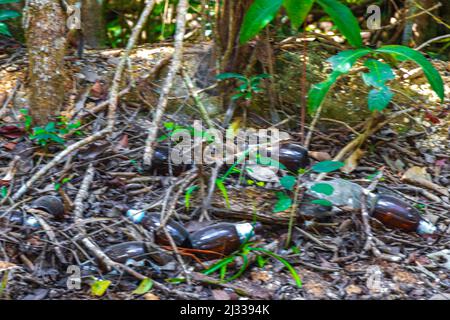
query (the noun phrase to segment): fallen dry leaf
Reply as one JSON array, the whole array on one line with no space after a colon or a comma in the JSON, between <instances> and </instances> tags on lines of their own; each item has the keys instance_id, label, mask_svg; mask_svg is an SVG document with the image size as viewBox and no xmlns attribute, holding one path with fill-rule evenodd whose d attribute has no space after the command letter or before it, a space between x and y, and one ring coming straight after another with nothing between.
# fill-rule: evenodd
<instances>
[{"instance_id":1,"label":"fallen dry leaf","mask_svg":"<svg viewBox=\"0 0 450 320\"><path fill-rule=\"evenodd\" d=\"M353 285L348 285L345 290L348 296L349 295L359 295L364 291L359 286Z\"/></svg>"},{"instance_id":2,"label":"fallen dry leaf","mask_svg":"<svg viewBox=\"0 0 450 320\"><path fill-rule=\"evenodd\" d=\"M345 165L340 169L342 172L348 174L354 171L358 165L358 163L361 158L364 154L365 153L364 151L360 149L356 149L344 162Z\"/></svg>"},{"instance_id":3,"label":"fallen dry leaf","mask_svg":"<svg viewBox=\"0 0 450 320\"><path fill-rule=\"evenodd\" d=\"M444 187L440 186L436 184L431 181L431 176L427 172L425 167L413 166L406 171L402 176L401 180L405 182L423 187L437 192L445 196L449 196L448 190Z\"/></svg>"},{"instance_id":4,"label":"fallen dry leaf","mask_svg":"<svg viewBox=\"0 0 450 320\"><path fill-rule=\"evenodd\" d=\"M215 289L211 291L213 296L215 300L231 300L231 297L226 291L222 290Z\"/></svg>"},{"instance_id":5,"label":"fallen dry leaf","mask_svg":"<svg viewBox=\"0 0 450 320\"><path fill-rule=\"evenodd\" d=\"M325 161L330 160L332 159L330 154L328 152L314 151L309 151L308 154L310 157L318 161Z\"/></svg>"},{"instance_id":6,"label":"fallen dry leaf","mask_svg":"<svg viewBox=\"0 0 450 320\"><path fill-rule=\"evenodd\" d=\"M18 267L18 266L12 263L4 261L0 261L0 272L13 269Z\"/></svg>"},{"instance_id":7,"label":"fallen dry leaf","mask_svg":"<svg viewBox=\"0 0 450 320\"><path fill-rule=\"evenodd\" d=\"M147 300L155 301L156 300L160 300L160 297L152 293L147 293L143 295L144 299Z\"/></svg>"}]
</instances>

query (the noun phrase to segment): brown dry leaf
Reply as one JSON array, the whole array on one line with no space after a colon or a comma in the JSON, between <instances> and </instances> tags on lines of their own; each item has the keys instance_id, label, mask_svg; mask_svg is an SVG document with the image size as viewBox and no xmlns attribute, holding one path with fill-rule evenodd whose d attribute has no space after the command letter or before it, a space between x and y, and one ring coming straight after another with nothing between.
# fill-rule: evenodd
<instances>
[{"instance_id":1,"label":"brown dry leaf","mask_svg":"<svg viewBox=\"0 0 450 320\"><path fill-rule=\"evenodd\" d=\"M340 169L342 172L348 174L354 171L358 165L358 163L361 158L364 154L365 152L359 148L355 150L344 162L345 165Z\"/></svg>"},{"instance_id":2,"label":"brown dry leaf","mask_svg":"<svg viewBox=\"0 0 450 320\"><path fill-rule=\"evenodd\" d=\"M363 291L361 287L354 285L348 285L345 290L348 296L349 295L360 295Z\"/></svg>"},{"instance_id":3,"label":"brown dry leaf","mask_svg":"<svg viewBox=\"0 0 450 320\"><path fill-rule=\"evenodd\" d=\"M331 155L327 152L315 151L309 151L308 154L310 157L318 161L325 161L330 160L332 159Z\"/></svg>"},{"instance_id":4,"label":"brown dry leaf","mask_svg":"<svg viewBox=\"0 0 450 320\"><path fill-rule=\"evenodd\" d=\"M395 271L393 275L393 279L394 281L408 284L416 284L418 281L417 277L413 274L409 272L403 271Z\"/></svg>"},{"instance_id":5,"label":"brown dry leaf","mask_svg":"<svg viewBox=\"0 0 450 320\"><path fill-rule=\"evenodd\" d=\"M404 173L401 180L405 182L423 187L437 192L445 196L449 196L448 190L444 187L440 186L436 184L431 181L431 176L427 172L425 167L413 166Z\"/></svg>"},{"instance_id":6,"label":"brown dry leaf","mask_svg":"<svg viewBox=\"0 0 450 320\"><path fill-rule=\"evenodd\" d=\"M18 266L12 263L4 261L0 261L0 272L13 269L13 268L17 268Z\"/></svg>"},{"instance_id":7,"label":"brown dry leaf","mask_svg":"<svg viewBox=\"0 0 450 320\"><path fill-rule=\"evenodd\" d=\"M253 281L258 281L266 282L272 279L272 277L270 273L262 270L263 271L255 271L251 272L251 277Z\"/></svg>"},{"instance_id":8,"label":"brown dry leaf","mask_svg":"<svg viewBox=\"0 0 450 320\"><path fill-rule=\"evenodd\" d=\"M214 289L213 291L212 289L212 294L215 300L231 300L231 297L226 291L222 290Z\"/></svg>"},{"instance_id":9,"label":"brown dry leaf","mask_svg":"<svg viewBox=\"0 0 450 320\"><path fill-rule=\"evenodd\" d=\"M156 300L160 300L160 297L152 293L147 293L143 295L144 299L147 300L155 301Z\"/></svg>"}]
</instances>

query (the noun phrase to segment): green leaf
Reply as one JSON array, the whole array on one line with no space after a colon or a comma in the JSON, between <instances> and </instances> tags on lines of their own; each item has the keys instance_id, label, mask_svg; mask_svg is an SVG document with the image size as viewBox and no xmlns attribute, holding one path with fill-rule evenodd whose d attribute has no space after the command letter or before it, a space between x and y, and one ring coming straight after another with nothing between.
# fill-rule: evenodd
<instances>
[{"instance_id":1,"label":"green leaf","mask_svg":"<svg viewBox=\"0 0 450 320\"><path fill-rule=\"evenodd\" d=\"M228 194L225 186L222 180L220 179L216 179L216 184L219 189L222 193L223 197L224 197L227 208L230 208L230 206Z\"/></svg>"},{"instance_id":2,"label":"green leaf","mask_svg":"<svg viewBox=\"0 0 450 320\"><path fill-rule=\"evenodd\" d=\"M16 3L20 1L21 0L0 0L0 4L1 4Z\"/></svg>"},{"instance_id":3,"label":"green leaf","mask_svg":"<svg viewBox=\"0 0 450 320\"><path fill-rule=\"evenodd\" d=\"M2 186L1 189L1 194L2 198L6 198L6 197L8 194L8 188L6 186Z\"/></svg>"},{"instance_id":4,"label":"green leaf","mask_svg":"<svg viewBox=\"0 0 450 320\"><path fill-rule=\"evenodd\" d=\"M217 74L216 79L221 81L223 80L232 79L236 79L240 80L244 82L248 82L248 79L244 76L240 74L236 73L222 73L218 75Z\"/></svg>"},{"instance_id":5,"label":"green leaf","mask_svg":"<svg viewBox=\"0 0 450 320\"><path fill-rule=\"evenodd\" d=\"M313 5L315 0L283 0L283 5L287 12L289 18L294 29L298 29L302 25L304 21L311 9Z\"/></svg>"},{"instance_id":6,"label":"green leaf","mask_svg":"<svg viewBox=\"0 0 450 320\"><path fill-rule=\"evenodd\" d=\"M317 199L312 201L311 202L311 203L319 205L331 207L333 206L331 202L327 200L323 199Z\"/></svg>"},{"instance_id":7,"label":"green leaf","mask_svg":"<svg viewBox=\"0 0 450 320\"><path fill-rule=\"evenodd\" d=\"M295 177L290 175L283 176L280 180L281 185L286 189L290 191L292 191L294 186L295 186L296 182L296 178Z\"/></svg>"},{"instance_id":8,"label":"green leaf","mask_svg":"<svg viewBox=\"0 0 450 320\"><path fill-rule=\"evenodd\" d=\"M250 251L258 251L270 256L281 262L291 273L291 274L295 281L298 287L302 287L302 282L299 275L298 274L292 265L286 260L280 256L266 249L262 248L249 248Z\"/></svg>"},{"instance_id":9,"label":"green leaf","mask_svg":"<svg viewBox=\"0 0 450 320\"><path fill-rule=\"evenodd\" d=\"M91 293L92 295L100 297L103 296L110 285L111 283L111 281L107 280L97 280L91 284Z\"/></svg>"},{"instance_id":10,"label":"green leaf","mask_svg":"<svg viewBox=\"0 0 450 320\"><path fill-rule=\"evenodd\" d=\"M360 28L357 20L349 8L337 0L316 0L317 2L331 18L334 22L339 30L345 37L352 46L357 48L362 47L361 29Z\"/></svg>"},{"instance_id":11,"label":"green leaf","mask_svg":"<svg viewBox=\"0 0 450 320\"><path fill-rule=\"evenodd\" d=\"M275 205L273 211L275 213L281 212L286 210L290 208L292 204L292 200L289 196L282 192L277 192L276 194L278 198L278 200Z\"/></svg>"},{"instance_id":12,"label":"green leaf","mask_svg":"<svg viewBox=\"0 0 450 320\"><path fill-rule=\"evenodd\" d=\"M8 36L12 36L10 32L9 31L8 26L4 23L0 22L0 34L6 35Z\"/></svg>"},{"instance_id":13,"label":"green leaf","mask_svg":"<svg viewBox=\"0 0 450 320\"><path fill-rule=\"evenodd\" d=\"M384 87L380 89L373 89L369 92L368 97L368 107L370 111L376 111L374 110L380 111L385 109L389 104L394 94L389 88L385 87Z\"/></svg>"},{"instance_id":14,"label":"green leaf","mask_svg":"<svg viewBox=\"0 0 450 320\"><path fill-rule=\"evenodd\" d=\"M327 160L329 161L318 162L320 163L315 164L312 168L313 171L319 173L326 173L338 170L339 169L344 166L344 163L343 162L335 161Z\"/></svg>"},{"instance_id":15,"label":"green leaf","mask_svg":"<svg viewBox=\"0 0 450 320\"><path fill-rule=\"evenodd\" d=\"M411 60L415 62L423 69L424 73L430 84L432 88L443 102L444 96L444 86L443 81L439 73L427 59L419 52L408 47L399 45L387 45L389 46L384 46L376 50L377 52L389 54L393 56L398 59L398 57L404 60Z\"/></svg>"},{"instance_id":16,"label":"green leaf","mask_svg":"<svg viewBox=\"0 0 450 320\"><path fill-rule=\"evenodd\" d=\"M387 64L374 59L370 59L366 61L365 65L369 68L370 72L361 74L366 85L375 87L380 88L385 86L386 81L395 79L395 75L393 72L391 67Z\"/></svg>"},{"instance_id":17,"label":"green leaf","mask_svg":"<svg viewBox=\"0 0 450 320\"><path fill-rule=\"evenodd\" d=\"M152 289L153 285L153 280L149 278L146 278L142 280L139 285L132 293L138 295L142 295L146 293Z\"/></svg>"},{"instance_id":18,"label":"green leaf","mask_svg":"<svg viewBox=\"0 0 450 320\"><path fill-rule=\"evenodd\" d=\"M329 184L325 183L317 183L311 187L311 190L316 192L319 193L324 194L328 196L333 194L334 190L334 187Z\"/></svg>"},{"instance_id":19,"label":"green leaf","mask_svg":"<svg viewBox=\"0 0 450 320\"><path fill-rule=\"evenodd\" d=\"M352 67L358 59L370 53L371 49L362 48L364 49L358 49L342 51L336 55L333 56L326 60L332 65L333 70L342 73L347 73Z\"/></svg>"},{"instance_id":20,"label":"green leaf","mask_svg":"<svg viewBox=\"0 0 450 320\"><path fill-rule=\"evenodd\" d=\"M336 81L341 74L340 72L333 72L328 78L328 79L323 82L316 84L312 85L311 89L309 90L308 97L308 110L310 114L314 113L318 109L322 103L331 87Z\"/></svg>"},{"instance_id":21,"label":"green leaf","mask_svg":"<svg viewBox=\"0 0 450 320\"><path fill-rule=\"evenodd\" d=\"M282 4L283 0L255 0L252 4L249 9L245 15L244 20L241 27L240 34L240 43L243 44L250 40L254 37L268 24L273 20L280 8Z\"/></svg>"},{"instance_id":22,"label":"green leaf","mask_svg":"<svg viewBox=\"0 0 450 320\"><path fill-rule=\"evenodd\" d=\"M186 209L188 209L189 211L190 205L190 200L192 193L198 189L198 186L194 185L190 187L189 187L186 192L185 195L185 203Z\"/></svg>"},{"instance_id":23,"label":"green leaf","mask_svg":"<svg viewBox=\"0 0 450 320\"><path fill-rule=\"evenodd\" d=\"M20 16L20 13L12 10L0 10L0 21L2 21L18 17Z\"/></svg>"}]
</instances>

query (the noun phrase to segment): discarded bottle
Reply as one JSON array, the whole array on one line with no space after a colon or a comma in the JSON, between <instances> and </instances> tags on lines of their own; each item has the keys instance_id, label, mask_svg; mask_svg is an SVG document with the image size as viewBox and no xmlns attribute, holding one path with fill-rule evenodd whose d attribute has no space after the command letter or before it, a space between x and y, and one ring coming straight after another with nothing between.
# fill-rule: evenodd
<instances>
[{"instance_id":1,"label":"discarded bottle","mask_svg":"<svg viewBox=\"0 0 450 320\"><path fill-rule=\"evenodd\" d=\"M404 201L391 195L383 195L378 196L371 214L375 218L382 222L384 224L389 227L395 228L409 232L416 232L420 234L433 234L437 228L428 221L421 217L419 211Z\"/></svg>"},{"instance_id":2,"label":"discarded bottle","mask_svg":"<svg viewBox=\"0 0 450 320\"><path fill-rule=\"evenodd\" d=\"M128 260L132 259L136 260L143 259L146 254L145 244L142 242L125 242L121 243L107 247L104 251L105 254L114 261L122 264L127 263Z\"/></svg>"},{"instance_id":3,"label":"discarded bottle","mask_svg":"<svg viewBox=\"0 0 450 320\"><path fill-rule=\"evenodd\" d=\"M184 247L187 248L191 247L191 241L189 233L181 224L171 219L170 218L166 224L166 229L173 239L175 244L180 247ZM163 245L170 245L170 243L163 231L164 230L159 229L160 225L160 214L152 213L145 217L142 223L146 228L155 230L155 239L156 243Z\"/></svg>"},{"instance_id":4,"label":"discarded bottle","mask_svg":"<svg viewBox=\"0 0 450 320\"><path fill-rule=\"evenodd\" d=\"M165 175L170 173L170 166L172 169L172 173L176 176L189 169L192 166L185 164L180 164L168 163L171 161L170 156L171 149L167 146L159 146L155 148L151 166L149 169L158 173L158 174Z\"/></svg>"},{"instance_id":5,"label":"discarded bottle","mask_svg":"<svg viewBox=\"0 0 450 320\"><path fill-rule=\"evenodd\" d=\"M34 216L27 214L25 214L19 211L14 211L9 214L8 219L9 223L20 225L34 229L36 229L40 228L40 225L38 221Z\"/></svg>"},{"instance_id":6,"label":"discarded bottle","mask_svg":"<svg viewBox=\"0 0 450 320\"><path fill-rule=\"evenodd\" d=\"M380 221L388 227L396 228L409 232L414 231L420 234L432 234L436 231L436 227L430 222L421 217L420 212L406 202L394 196L383 194L377 195L373 193L369 193L367 197L367 206L370 211L372 216ZM361 197L364 189L356 183L341 179L334 179L329 181L317 182L311 182L307 183L307 194L317 198L329 201L332 205L337 207L357 210L361 208ZM318 184L327 184L333 186L333 191L330 195L314 191L314 186Z\"/></svg>"},{"instance_id":7,"label":"discarded bottle","mask_svg":"<svg viewBox=\"0 0 450 320\"><path fill-rule=\"evenodd\" d=\"M293 172L297 173L299 169L307 167L310 163L307 149L300 145L292 143L287 143L289 144L284 144L280 145L279 150L278 161L282 164L289 170Z\"/></svg>"},{"instance_id":8,"label":"discarded bottle","mask_svg":"<svg viewBox=\"0 0 450 320\"><path fill-rule=\"evenodd\" d=\"M49 195L47 196L43 196L37 199L32 203L31 207L37 209L44 211L48 213L54 217L60 219L64 217L65 210L64 209L64 205L62 201L61 201L59 197Z\"/></svg>"},{"instance_id":9,"label":"discarded bottle","mask_svg":"<svg viewBox=\"0 0 450 320\"><path fill-rule=\"evenodd\" d=\"M355 183L345 180L341 179L332 179L332 180L317 182L311 182L305 183L308 189L306 193L316 198L325 200L329 201L333 205L337 207L352 209L361 209L361 197L364 189L359 185ZM325 184L329 185L333 188L333 192L329 195L315 191L314 192L314 187L319 184ZM375 195L369 195L370 203Z\"/></svg>"},{"instance_id":10,"label":"discarded bottle","mask_svg":"<svg viewBox=\"0 0 450 320\"><path fill-rule=\"evenodd\" d=\"M254 236L256 231L260 231L262 228L262 224L258 223L220 223L209 226L199 230L191 234L192 249L212 251L210 253L206 252L200 255L205 258L217 259L230 254L238 249L240 245L249 240Z\"/></svg>"},{"instance_id":11,"label":"discarded bottle","mask_svg":"<svg viewBox=\"0 0 450 320\"><path fill-rule=\"evenodd\" d=\"M323 222L328 220L335 215L333 211L332 212L332 207L322 205L318 204L312 203L312 201L318 199L309 195L305 194L302 198L298 209L299 215L300 220L313 220Z\"/></svg>"}]
</instances>

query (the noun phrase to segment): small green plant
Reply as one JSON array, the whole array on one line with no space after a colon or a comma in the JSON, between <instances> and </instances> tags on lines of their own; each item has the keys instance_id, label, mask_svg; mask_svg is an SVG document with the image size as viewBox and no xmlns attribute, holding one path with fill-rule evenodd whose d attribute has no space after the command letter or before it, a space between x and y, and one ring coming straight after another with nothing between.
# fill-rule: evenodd
<instances>
[{"instance_id":1,"label":"small green plant","mask_svg":"<svg viewBox=\"0 0 450 320\"><path fill-rule=\"evenodd\" d=\"M8 20L20 17L20 13L13 10L0 9L0 33L1 35L12 36L6 23L2 22ZM15 3L19 2L19 0L0 0L0 5L2 4Z\"/></svg>"},{"instance_id":2,"label":"small green plant","mask_svg":"<svg viewBox=\"0 0 450 320\"><path fill-rule=\"evenodd\" d=\"M294 175L285 175L280 181L281 186L286 190L284 191L278 191L276 195L278 199L274 207L273 212L276 213L284 211L288 209L292 206L293 202L291 198L288 194L288 192L293 192L297 179ZM299 175L303 175L311 171L318 173L326 173L335 171L341 168L344 164L343 162L335 161L324 161L316 164L309 170L301 168L298 173ZM331 185L324 183L318 183L311 187L315 192L322 193L326 195L330 195L335 191ZM325 206L331 206L331 203L329 201L321 199L317 199L310 202L312 203Z\"/></svg>"},{"instance_id":3,"label":"small green plant","mask_svg":"<svg viewBox=\"0 0 450 320\"><path fill-rule=\"evenodd\" d=\"M362 78L365 84L371 88L368 97L368 107L370 111L382 111L387 107L394 95L385 82L395 79L395 75L390 65L385 62L378 61L381 59L388 61L404 61L409 60L415 62L422 68L427 79L431 87L443 102L444 96L444 88L443 81L439 73L427 59L419 52L408 47L399 45L387 45L377 49L363 48L343 51L327 60L331 65L333 70L326 80L320 83L313 85L308 94L308 108L310 113L315 112L321 105L330 89L340 76L347 74L358 60L366 56L372 56L364 64L370 72L362 73Z\"/></svg>"},{"instance_id":4,"label":"small green plant","mask_svg":"<svg viewBox=\"0 0 450 320\"><path fill-rule=\"evenodd\" d=\"M232 97L233 101L238 99L243 98L248 101L252 99L253 95L256 93L262 92L262 88L260 87L262 79L270 78L270 75L266 74L262 74L253 76L249 78L237 73L220 73L216 78L221 81L231 79L236 79L239 85L236 88L236 93Z\"/></svg>"},{"instance_id":5,"label":"small green plant","mask_svg":"<svg viewBox=\"0 0 450 320\"><path fill-rule=\"evenodd\" d=\"M219 271L220 279L223 282L229 282L234 280L240 277L245 271L249 267L250 263L248 256L251 252L255 253L259 253L257 260L257 265L262 268L266 264L267 260L264 256L275 259L282 263L290 272L297 286L301 288L302 283L300 278L294 267L286 260L282 257L278 255L273 252L263 248L256 247L251 243L246 243L241 246L239 251L229 256L224 258L207 269L203 271L204 274L209 275ZM237 258L242 258L243 263L240 269L235 273L227 277L228 271L229 266L235 262Z\"/></svg>"},{"instance_id":6,"label":"small green plant","mask_svg":"<svg viewBox=\"0 0 450 320\"><path fill-rule=\"evenodd\" d=\"M64 178L59 182L54 183L54 190L57 191L64 185L71 181L72 179L72 177L66 177Z\"/></svg>"},{"instance_id":7,"label":"small green plant","mask_svg":"<svg viewBox=\"0 0 450 320\"><path fill-rule=\"evenodd\" d=\"M68 134L82 135L82 133L79 129L81 125L80 120L74 123L70 123L65 117L59 117L59 121L57 123L53 122L49 122L44 128L39 126L32 128L32 132L29 136L31 140L35 140L39 145L43 146L47 146L49 143L54 142L60 144L65 144L65 136L70 135ZM26 114L25 117L25 129L30 132L30 128L32 120L31 117Z\"/></svg>"}]
</instances>

